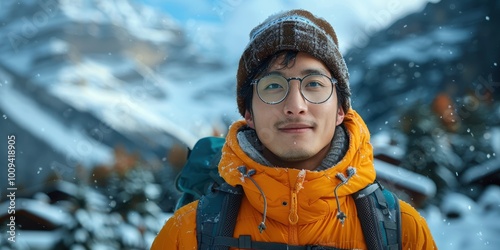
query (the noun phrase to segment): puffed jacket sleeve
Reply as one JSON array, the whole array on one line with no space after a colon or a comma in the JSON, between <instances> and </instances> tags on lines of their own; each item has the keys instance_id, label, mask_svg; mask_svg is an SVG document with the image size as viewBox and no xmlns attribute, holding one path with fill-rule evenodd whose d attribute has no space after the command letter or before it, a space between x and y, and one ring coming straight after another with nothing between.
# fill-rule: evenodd
<instances>
[{"instance_id":1,"label":"puffed jacket sleeve","mask_svg":"<svg viewBox=\"0 0 500 250\"><path fill-rule=\"evenodd\" d=\"M169 218L153 242L151 249L154 250L166 249L170 250L179 249L197 249L196 228L196 210L198 201L195 201L177 210L171 218Z\"/></svg>"},{"instance_id":2,"label":"puffed jacket sleeve","mask_svg":"<svg viewBox=\"0 0 500 250\"><path fill-rule=\"evenodd\" d=\"M407 203L400 200L401 215L402 227L402 241L403 245L402 249L438 249L425 219L419 214L417 210Z\"/></svg>"}]
</instances>

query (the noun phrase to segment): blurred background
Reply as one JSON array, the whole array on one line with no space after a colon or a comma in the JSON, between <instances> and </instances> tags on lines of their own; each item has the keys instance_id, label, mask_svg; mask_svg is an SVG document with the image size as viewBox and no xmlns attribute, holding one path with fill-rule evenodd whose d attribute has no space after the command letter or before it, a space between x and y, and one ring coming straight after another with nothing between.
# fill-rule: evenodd
<instances>
[{"instance_id":1,"label":"blurred background","mask_svg":"<svg viewBox=\"0 0 500 250\"><path fill-rule=\"evenodd\" d=\"M500 105L500 2L494 0L388 1L275 1L211 0L207 1L113 0L9 0L0 2L0 195L0 249L148 249L153 239L173 210L179 194L174 185L175 178L185 162L187 151L201 136L224 136L229 125L240 118L235 101L235 77L239 57L246 45L249 31L268 16L281 10L304 8L329 21L337 32L342 52L349 68L353 107L362 115L371 131L378 177L401 198L415 206L427 220L439 249L498 249L500 230ZM9 146L8 136L15 137L15 183L11 186L8 178ZM12 201L9 195L15 186L15 244L8 240Z\"/></svg>"}]
</instances>

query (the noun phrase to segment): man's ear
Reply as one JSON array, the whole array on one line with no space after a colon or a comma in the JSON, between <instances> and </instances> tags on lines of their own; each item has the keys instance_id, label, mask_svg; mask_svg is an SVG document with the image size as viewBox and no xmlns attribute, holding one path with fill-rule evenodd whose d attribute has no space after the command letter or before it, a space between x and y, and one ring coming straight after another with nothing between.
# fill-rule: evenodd
<instances>
[{"instance_id":1,"label":"man's ear","mask_svg":"<svg viewBox=\"0 0 500 250\"><path fill-rule=\"evenodd\" d=\"M341 124L343 122L345 115L345 113L342 107L339 107L338 110L337 115L337 119L336 124L337 126Z\"/></svg>"},{"instance_id":2,"label":"man's ear","mask_svg":"<svg viewBox=\"0 0 500 250\"><path fill-rule=\"evenodd\" d=\"M251 128L255 129L253 118L253 116L250 111L246 110L245 113L244 117L246 121L248 126Z\"/></svg>"}]
</instances>

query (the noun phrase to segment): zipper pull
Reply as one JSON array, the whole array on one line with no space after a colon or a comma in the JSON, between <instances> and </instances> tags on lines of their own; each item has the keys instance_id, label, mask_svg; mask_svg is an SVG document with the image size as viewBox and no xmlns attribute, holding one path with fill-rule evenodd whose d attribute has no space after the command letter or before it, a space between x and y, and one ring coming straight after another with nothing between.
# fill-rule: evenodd
<instances>
[{"instance_id":1,"label":"zipper pull","mask_svg":"<svg viewBox=\"0 0 500 250\"><path fill-rule=\"evenodd\" d=\"M299 219L297 211L297 194L294 190L294 192L292 192L291 204L291 208L289 216L289 221L291 225L294 225L298 223L298 219Z\"/></svg>"}]
</instances>

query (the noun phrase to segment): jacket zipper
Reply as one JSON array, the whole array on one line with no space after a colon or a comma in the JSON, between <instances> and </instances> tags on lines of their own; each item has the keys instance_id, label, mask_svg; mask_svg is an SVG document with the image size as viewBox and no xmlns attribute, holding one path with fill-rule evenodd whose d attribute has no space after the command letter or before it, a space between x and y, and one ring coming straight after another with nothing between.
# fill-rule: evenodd
<instances>
[{"instance_id":1,"label":"jacket zipper","mask_svg":"<svg viewBox=\"0 0 500 250\"><path fill-rule=\"evenodd\" d=\"M293 189L291 196L291 207L289 217L289 224L290 222L289 231L289 244L296 245L298 245L298 225L297 227L298 219L298 215L297 206L298 208L297 199L297 191Z\"/></svg>"}]
</instances>

